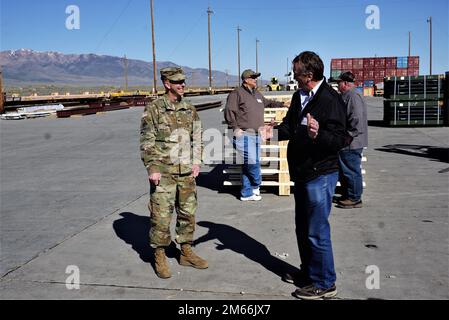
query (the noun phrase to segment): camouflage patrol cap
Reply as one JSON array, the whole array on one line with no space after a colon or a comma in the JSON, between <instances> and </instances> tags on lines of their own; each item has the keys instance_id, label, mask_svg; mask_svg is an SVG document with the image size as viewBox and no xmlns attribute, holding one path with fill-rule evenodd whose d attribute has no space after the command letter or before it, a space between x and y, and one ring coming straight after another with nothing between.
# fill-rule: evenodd
<instances>
[{"instance_id":1,"label":"camouflage patrol cap","mask_svg":"<svg viewBox=\"0 0 449 320\"><path fill-rule=\"evenodd\" d=\"M184 80L187 78L186 77L182 68L178 67L171 67L167 68L164 68L160 70L161 78L163 80L168 79L166 80L173 81L179 81Z\"/></svg>"}]
</instances>

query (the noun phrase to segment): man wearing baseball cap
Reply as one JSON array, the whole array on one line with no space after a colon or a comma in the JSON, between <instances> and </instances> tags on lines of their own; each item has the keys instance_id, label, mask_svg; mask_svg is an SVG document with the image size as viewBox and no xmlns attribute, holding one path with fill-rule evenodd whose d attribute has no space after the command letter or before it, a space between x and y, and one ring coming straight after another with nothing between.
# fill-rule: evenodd
<instances>
[{"instance_id":1,"label":"man wearing baseball cap","mask_svg":"<svg viewBox=\"0 0 449 320\"><path fill-rule=\"evenodd\" d=\"M224 115L227 125L233 130L233 147L243 156L242 175L242 185L240 195L240 201L257 201L261 200L260 192L261 178L260 153L260 141L264 128L264 107L284 107L284 103L266 99L257 89L257 79L261 74L249 69L243 71L241 78L243 82L241 87L237 88L229 94L226 105Z\"/></svg>"},{"instance_id":2,"label":"man wearing baseball cap","mask_svg":"<svg viewBox=\"0 0 449 320\"><path fill-rule=\"evenodd\" d=\"M353 138L351 144L343 149L339 153L339 178L342 189L342 197L337 200L337 206L345 209L360 208L363 206L361 197L363 192L363 181L361 169L361 163L363 148L368 146L368 134L367 107L362 96L357 91L354 84L355 78L352 72L349 71L341 73L336 80L338 83L338 88L347 107L347 131Z\"/></svg>"}]
</instances>

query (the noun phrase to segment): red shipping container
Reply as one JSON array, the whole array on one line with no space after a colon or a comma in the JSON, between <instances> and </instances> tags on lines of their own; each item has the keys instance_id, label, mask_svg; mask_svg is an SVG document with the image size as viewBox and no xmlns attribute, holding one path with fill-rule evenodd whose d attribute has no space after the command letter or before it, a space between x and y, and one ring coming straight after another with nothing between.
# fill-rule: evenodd
<instances>
[{"instance_id":1,"label":"red shipping container","mask_svg":"<svg viewBox=\"0 0 449 320\"><path fill-rule=\"evenodd\" d=\"M341 70L342 68L342 59L332 59L331 62L331 69L335 70L338 69L336 70Z\"/></svg>"},{"instance_id":2,"label":"red shipping container","mask_svg":"<svg viewBox=\"0 0 449 320\"><path fill-rule=\"evenodd\" d=\"M385 65L386 69L396 69L397 63L397 58L395 57L389 57L385 58Z\"/></svg>"},{"instance_id":3,"label":"red shipping container","mask_svg":"<svg viewBox=\"0 0 449 320\"><path fill-rule=\"evenodd\" d=\"M385 72L385 76L388 77L392 77L396 76L396 68L392 69L386 69Z\"/></svg>"},{"instance_id":4,"label":"red shipping container","mask_svg":"<svg viewBox=\"0 0 449 320\"><path fill-rule=\"evenodd\" d=\"M419 56L412 56L408 57L408 67L411 68L419 68Z\"/></svg>"},{"instance_id":5,"label":"red shipping container","mask_svg":"<svg viewBox=\"0 0 449 320\"><path fill-rule=\"evenodd\" d=\"M342 59L342 70L346 70L347 71L351 70L353 66L352 65L352 59Z\"/></svg>"},{"instance_id":6,"label":"red shipping container","mask_svg":"<svg viewBox=\"0 0 449 320\"><path fill-rule=\"evenodd\" d=\"M363 68L362 70L358 69L357 70L353 70L353 74L354 74L356 80L359 80L363 82L364 74Z\"/></svg>"},{"instance_id":7,"label":"red shipping container","mask_svg":"<svg viewBox=\"0 0 449 320\"><path fill-rule=\"evenodd\" d=\"M349 69L342 69L342 73L345 72L349 72L354 73L352 69L351 68Z\"/></svg>"},{"instance_id":8,"label":"red shipping container","mask_svg":"<svg viewBox=\"0 0 449 320\"><path fill-rule=\"evenodd\" d=\"M375 76L375 70L373 69L364 69L363 75L364 73L363 79L366 80L373 80Z\"/></svg>"},{"instance_id":9,"label":"red shipping container","mask_svg":"<svg viewBox=\"0 0 449 320\"><path fill-rule=\"evenodd\" d=\"M385 70L386 69L377 69L379 70L375 70L374 77L377 78L384 78L386 73Z\"/></svg>"},{"instance_id":10,"label":"red shipping container","mask_svg":"<svg viewBox=\"0 0 449 320\"><path fill-rule=\"evenodd\" d=\"M375 67L375 58L363 58L363 65L364 69L376 68Z\"/></svg>"},{"instance_id":11,"label":"red shipping container","mask_svg":"<svg viewBox=\"0 0 449 320\"><path fill-rule=\"evenodd\" d=\"M399 77L405 76L409 75L406 73L408 73L408 69L402 68L401 69L397 69L396 72L396 76Z\"/></svg>"},{"instance_id":12,"label":"red shipping container","mask_svg":"<svg viewBox=\"0 0 449 320\"><path fill-rule=\"evenodd\" d=\"M407 71L408 69L407 75L412 76L419 76L419 68L408 68Z\"/></svg>"},{"instance_id":13,"label":"red shipping container","mask_svg":"<svg viewBox=\"0 0 449 320\"><path fill-rule=\"evenodd\" d=\"M386 58L376 58L375 61L375 68L378 69L385 69Z\"/></svg>"},{"instance_id":14,"label":"red shipping container","mask_svg":"<svg viewBox=\"0 0 449 320\"><path fill-rule=\"evenodd\" d=\"M352 61L352 65L353 69L363 69L363 58L353 58Z\"/></svg>"}]
</instances>

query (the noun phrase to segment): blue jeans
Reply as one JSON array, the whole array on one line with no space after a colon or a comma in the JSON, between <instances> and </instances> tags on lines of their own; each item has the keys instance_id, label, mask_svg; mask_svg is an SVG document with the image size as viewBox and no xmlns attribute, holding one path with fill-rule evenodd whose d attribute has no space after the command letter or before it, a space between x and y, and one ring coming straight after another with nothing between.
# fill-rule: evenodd
<instances>
[{"instance_id":1,"label":"blue jeans","mask_svg":"<svg viewBox=\"0 0 449 320\"><path fill-rule=\"evenodd\" d=\"M296 234L301 261L301 269L306 272L315 287L323 289L328 289L334 284L336 280L331 239L330 225L328 220L332 205L332 199L335 189L338 177L338 172L320 176L310 182L295 182L295 212Z\"/></svg>"},{"instance_id":2,"label":"blue jeans","mask_svg":"<svg viewBox=\"0 0 449 320\"><path fill-rule=\"evenodd\" d=\"M254 135L245 133L238 138L234 137L233 141L233 145L235 149L239 152L243 159L242 170L242 178L241 197L249 197L253 195L253 189L259 188L261 181L260 151L260 139L259 135Z\"/></svg>"},{"instance_id":3,"label":"blue jeans","mask_svg":"<svg viewBox=\"0 0 449 320\"><path fill-rule=\"evenodd\" d=\"M346 150L341 150L339 153L339 167L340 169L339 178L342 188L342 196L351 200L356 201L360 201L363 191L363 181L361 169L361 163L363 148L358 149Z\"/></svg>"}]
</instances>

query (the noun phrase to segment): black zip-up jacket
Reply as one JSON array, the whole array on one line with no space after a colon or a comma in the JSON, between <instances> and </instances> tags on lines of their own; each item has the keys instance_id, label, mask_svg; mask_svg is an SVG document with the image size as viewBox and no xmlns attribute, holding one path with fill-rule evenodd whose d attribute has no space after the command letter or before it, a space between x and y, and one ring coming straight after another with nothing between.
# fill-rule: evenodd
<instances>
[{"instance_id":1,"label":"black zip-up jacket","mask_svg":"<svg viewBox=\"0 0 449 320\"><path fill-rule=\"evenodd\" d=\"M308 182L322 175L338 171L338 152L344 147L349 144L352 138L346 133L346 107L340 95L332 88L324 80L315 95L301 113L301 100L299 90L294 93L290 107L286 115L281 124L275 127L278 131L278 136L279 140L289 140L287 155L291 181ZM308 136L307 125L300 125L304 116L305 119L308 112L319 122L319 127L318 136L313 140Z\"/></svg>"}]
</instances>

